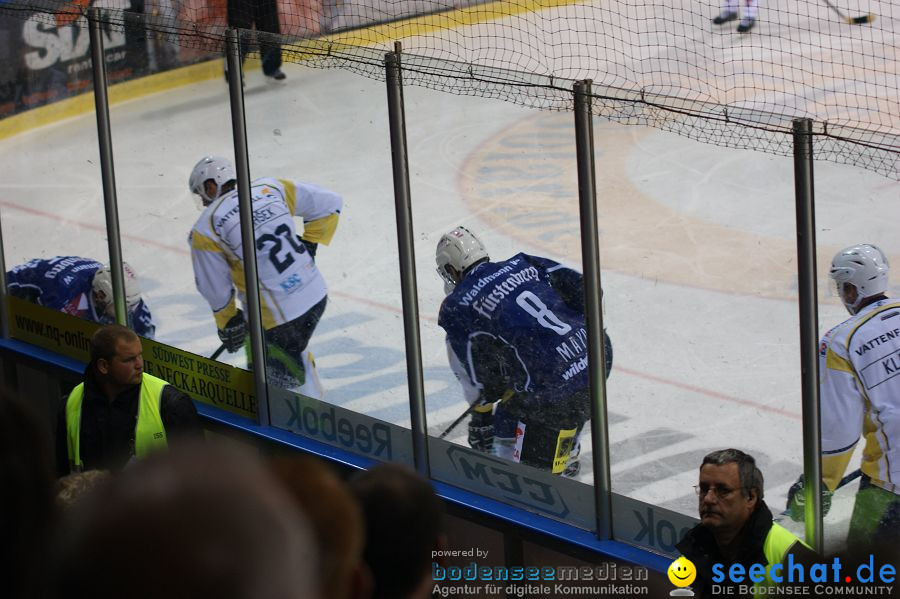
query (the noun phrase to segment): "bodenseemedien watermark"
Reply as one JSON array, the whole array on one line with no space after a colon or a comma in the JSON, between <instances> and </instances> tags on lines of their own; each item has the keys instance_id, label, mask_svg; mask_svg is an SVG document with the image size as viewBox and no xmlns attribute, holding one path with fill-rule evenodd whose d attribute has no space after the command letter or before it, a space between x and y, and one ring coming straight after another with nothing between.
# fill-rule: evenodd
<instances>
[{"instance_id":1,"label":"bodenseemedien watermark","mask_svg":"<svg viewBox=\"0 0 900 599\"><path fill-rule=\"evenodd\" d=\"M648 569L640 566L631 566L605 562L596 566L493 566L479 565L474 561L463 567L454 566L442 567L435 562L432 563L432 576L434 581L469 581L492 582L516 581L537 582L574 581L600 581L639 582L648 580Z\"/></svg>"},{"instance_id":2,"label":"bodenseemedien watermark","mask_svg":"<svg viewBox=\"0 0 900 599\"><path fill-rule=\"evenodd\" d=\"M637 585L633 584L601 583L588 584L583 582L578 584L568 583L556 583L552 584L542 583L535 584L531 583L518 584L512 583L504 585L488 583L480 584L476 583L442 586L436 583L432 594L444 597L455 597L469 595L495 595L501 597L513 596L534 598L548 596L554 593L554 596L595 597L600 596L605 597L619 595L625 597L646 597L649 592L648 586Z\"/></svg>"},{"instance_id":3,"label":"bodenseemedien watermark","mask_svg":"<svg viewBox=\"0 0 900 599\"><path fill-rule=\"evenodd\" d=\"M474 561L463 567L452 566L444 567L432 562L432 577L435 582L433 593L445 597L483 594L500 596L537 597L550 595L582 597L603 596L648 596L648 586L639 583L648 581L648 568L605 562L596 566L494 566L480 565Z\"/></svg>"}]
</instances>

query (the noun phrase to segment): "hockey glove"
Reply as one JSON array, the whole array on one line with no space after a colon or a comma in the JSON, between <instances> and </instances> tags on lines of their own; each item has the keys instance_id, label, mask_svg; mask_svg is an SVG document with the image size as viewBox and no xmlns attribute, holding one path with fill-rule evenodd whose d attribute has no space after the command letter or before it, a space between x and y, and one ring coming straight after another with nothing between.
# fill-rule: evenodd
<instances>
[{"instance_id":1,"label":"hockey glove","mask_svg":"<svg viewBox=\"0 0 900 599\"><path fill-rule=\"evenodd\" d=\"M8 292L11 296L23 299L31 303L39 303L39 298L41 295L41 290L31 286L10 285L8 288Z\"/></svg>"},{"instance_id":2,"label":"hockey glove","mask_svg":"<svg viewBox=\"0 0 900 599\"><path fill-rule=\"evenodd\" d=\"M229 353L233 353L239 350L243 346L246 335L246 324L244 320L242 311L239 309L235 315L227 322L224 328L218 330L218 335L220 339Z\"/></svg>"},{"instance_id":3,"label":"hockey glove","mask_svg":"<svg viewBox=\"0 0 900 599\"><path fill-rule=\"evenodd\" d=\"M318 243L312 242L302 238L298 234L297 238L299 242L303 245L313 259L315 259L318 245Z\"/></svg>"},{"instance_id":4,"label":"hockey glove","mask_svg":"<svg viewBox=\"0 0 900 599\"><path fill-rule=\"evenodd\" d=\"M802 473L797 481L793 484L789 490L787 498L787 510L792 520L799 522L804 520L805 508L805 481ZM829 491L823 484L822 493L822 517L826 516L830 509L833 492Z\"/></svg>"},{"instance_id":5,"label":"hockey glove","mask_svg":"<svg viewBox=\"0 0 900 599\"><path fill-rule=\"evenodd\" d=\"M482 452L489 453L492 451L494 437L493 416L492 412L482 412L474 411L471 416L468 427L468 443L472 448Z\"/></svg>"},{"instance_id":6,"label":"hockey glove","mask_svg":"<svg viewBox=\"0 0 900 599\"><path fill-rule=\"evenodd\" d=\"M307 241L301 239L302 243L305 245L307 250L312 258L315 259L318 245L317 243Z\"/></svg>"}]
</instances>

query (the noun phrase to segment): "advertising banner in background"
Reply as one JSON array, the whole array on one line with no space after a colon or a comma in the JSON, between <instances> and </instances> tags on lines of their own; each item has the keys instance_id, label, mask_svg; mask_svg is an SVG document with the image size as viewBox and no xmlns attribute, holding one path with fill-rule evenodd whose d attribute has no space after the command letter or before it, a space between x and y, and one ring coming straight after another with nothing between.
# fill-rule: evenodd
<instances>
[{"instance_id":1,"label":"advertising banner in background","mask_svg":"<svg viewBox=\"0 0 900 599\"><path fill-rule=\"evenodd\" d=\"M253 420L257 420L257 401L255 396L252 373L148 339L141 338L145 371L166 381L189 395L195 400ZM15 297L8 297L10 337L88 364L90 357L90 338L99 326L95 323L33 304Z\"/></svg>"},{"instance_id":2,"label":"advertising banner in background","mask_svg":"<svg viewBox=\"0 0 900 599\"><path fill-rule=\"evenodd\" d=\"M0 119L92 90L92 78L89 33L85 10L95 7L105 11L101 19L108 22L103 31L108 83L112 84L223 56L228 0L0 0ZM285 44L332 33L479 4L482 0L277 0L280 33Z\"/></svg>"},{"instance_id":3,"label":"advertising banner in background","mask_svg":"<svg viewBox=\"0 0 900 599\"><path fill-rule=\"evenodd\" d=\"M315 399L299 395L270 385L269 391L271 424L275 427L319 441L355 454L378 460L414 464L411 431L403 427Z\"/></svg>"},{"instance_id":4,"label":"advertising banner in background","mask_svg":"<svg viewBox=\"0 0 900 599\"><path fill-rule=\"evenodd\" d=\"M0 11L0 50L3 54L0 71L0 116L5 116L91 90L92 78L89 33L87 19L76 12L81 10L83 1L76 0L71 11L60 11L54 15L43 12L34 12L27 16L24 12L9 13ZM145 36L142 28L126 22L124 27L106 26L102 34L104 39L108 81L112 83L148 74L147 53L141 50ZM109 0L96 4L112 11L130 10L138 13L143 10L143 0Z\"/></svg>"},{"instance_id":5,"label":"advertising banner in background","mask_svg":"<svg viewBox=\"0 0 900 599\"><path fill-rule=\"evenodd\" d=\"M594 487L581 482L528 467L430 436L428 440L431 474L434 478L523 509L591 531L596 530ZM699 521L694 518L622 495L612 493L612 519L614 539L647 549L664 556L676 557L678 552L674 545Z\"/></svg>"},{"instance_id":6,"label":"advertising banner in background","mask_svg":"<svg viewBox=\"0 0 900 599\"><path fill-rule=\"evenodd\" d=\"M102 26L108 83L113 84L218 56L215 52L181 48L169 38L149 32L144 21L149 16L160 16L160 0L118 0L75 0L61 6L56 12L44 10L24 11L18 2L16 11L11 9L12 3L0 3L0 118L93 90L93 80L88 22L82 11L93 6L104 11L100 19L111 22Z\"/></svg>"}]
</instances>

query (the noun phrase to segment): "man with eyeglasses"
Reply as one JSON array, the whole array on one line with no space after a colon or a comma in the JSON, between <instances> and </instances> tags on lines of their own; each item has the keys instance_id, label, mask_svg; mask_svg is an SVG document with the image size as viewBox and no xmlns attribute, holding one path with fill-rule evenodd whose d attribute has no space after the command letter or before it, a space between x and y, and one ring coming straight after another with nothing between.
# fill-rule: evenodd
<instances>
[{"instance_id":1,"label":"man with eyeglasses","mask_svg":"<svg viewBox=\"0 0 900 599\"><path fill-rule=\"evenodd\" d=\"M697 574L693 589L697 597L712 596L714 583L722 594L740 598L740 586L756 596L759 587L777 587L776 579L785 574L784 569L773 578L770 573L773 564L785 564L791 554L795 563L813 563L816 555L794 535L773 521L772 513L763 500L764 492L763 476L753 457L737 449L723 449L704 456L699 473L699 484L693 487L698 495L700 523L688 532L675 547L695 565ZM742 564L745 575L741 582L732 581L729 575L733 564ZM724 580L715 583L713 567L721 563ZM764 566L764 575L756 568L756 578L763 577L759 582L749 577L753 564Z\"/></svg>"}]
</instances>

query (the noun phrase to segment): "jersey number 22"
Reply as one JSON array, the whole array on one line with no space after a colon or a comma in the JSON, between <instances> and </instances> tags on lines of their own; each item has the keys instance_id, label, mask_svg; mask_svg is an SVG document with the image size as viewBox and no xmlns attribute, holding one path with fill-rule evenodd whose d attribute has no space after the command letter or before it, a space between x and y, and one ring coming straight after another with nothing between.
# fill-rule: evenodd
<instances>
[{"instance_id":1,"label":"jersey number 22","mask_svg":"<svg viewBox=\"0 0 900 599\"><path fill-rule=\"evenodd\" d=\"M267 243L271 244L268 253L269 259L279 274L283 273L286 269L292 265L295 259L290 249L291 248L299 254L305 253L306 249L293 235L289 226L284 223L275 228L275 234L267 233L259 236L256 241L256 246L258 251L262 251ZM282 249L283 241L287 242L290 247L282 255Z\"/></svg>"}]
</instances>

